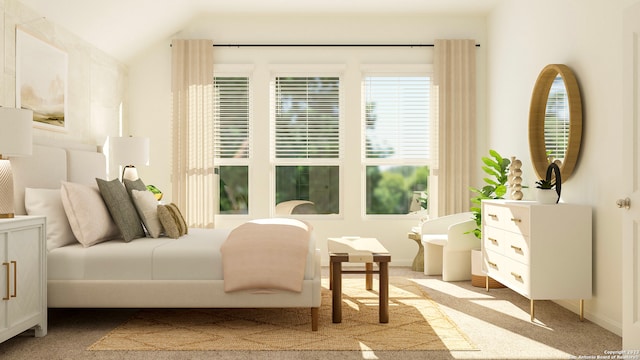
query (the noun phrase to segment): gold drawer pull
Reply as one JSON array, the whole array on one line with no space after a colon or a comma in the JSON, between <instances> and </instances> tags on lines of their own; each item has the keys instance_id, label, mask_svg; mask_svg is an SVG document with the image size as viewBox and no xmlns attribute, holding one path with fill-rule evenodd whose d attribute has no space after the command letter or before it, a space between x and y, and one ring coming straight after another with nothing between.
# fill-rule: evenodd
<instances>
[{"instance_id":1,"label":"gold drawer pull","mask_svg":"<svg viewBox=\"0 0 640 360\"><path fill-rule=\"evenodd\" d=\"M516 245L511 245L511 248L515 250L517 252L523 252L522 248L520 247L514 246Z\"/></svg>"},{"instance_id":2,"label":"gold drawer pull","mask_svg":"<svg viewBox=\"0 0 640 360\"><path fill-rule=\"evenodd\" d=\"M511 274L516 280L521 281L522 281L522 276L514 272L511 272Z\"/></svg>"},{"instance_id":3,"label":"gold drawer pull","mask_svg":"<svg viewBox=\"0 0 640 360\"><path fill-rule=\"evenodd\" d=\"M490 266L496 268L496 269L498 268L497 264L490 261L487 261Z\"/></svg>"},{"instance_id":4,"label":"gold drawer pull","mask_svg":"<svg viewBox=\"0 0 640 360\"><path fill-rule=\"evenodd\" d=\"M8 262L4 262L2 266L6 266L6 297L3 297L2 300L9 300L10 298L10 265Z\"/></svg>"},{"instance_id":5,"label":"gold drawer pull","mask_svg":"<svg viewBox=\"0 0 640 360\"><path fill-rule=\"evenodd\" d=\"M498 245L496 244L498 244L498 240L494 238L490 238L489 236L488 240L494 244Z\"/></svg>"},{"instance_id":6,"label":"gold drawer pull","mask_svg":"<svg viewBox=\"0 0 640 360\"><path fill-rule=\"evenodd\" d=\"M488 216L495 220L496 219L499 217L495 214L490 214L492 213L488 214Z\"/></svg>"},{"instance_id":7,"label":"gold drawer pull","mask_svg":"<svg viewBox=\"0 0 640 360\"><path fill-rule=\"evenodd\" d=\"M14 292L12 296L10 297L17 297L17 261L11 261L11 262L14 266Z\"/></svg>"},{"instance_id":8,"label":"gold drawer pull","mask_svg":"<svg viewBox=\"0 0 640 360\"><path fill-rule=\"evenodd\" d=\"M511 218L512 223L513 222L518 223L522 222L522 220L518 218Z\"/></svg>"}]
</instances>

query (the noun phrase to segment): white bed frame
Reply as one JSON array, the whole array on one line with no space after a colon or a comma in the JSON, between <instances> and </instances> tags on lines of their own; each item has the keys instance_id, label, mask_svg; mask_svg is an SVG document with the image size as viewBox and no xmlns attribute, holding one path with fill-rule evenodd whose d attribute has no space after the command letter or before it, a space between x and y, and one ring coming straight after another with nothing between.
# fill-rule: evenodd
<instances>
[{"instance_id":1,"label":"white bed frame","mask_svg":"<svg viewBox=\"0 0 640 360\"><path fill-rule=\"evenodd\" d=\"M304 279L301 293L281 291L266 294L241 291L228 293L224 291L224 280L52 280L48 280L48 307L57 308L276 308L291 307L310 308L312 317L312 330L318 330L318 312L321 302L320 288L321 284L320 253L316 248L313 279ZM62 180L84 184L95 185L95 178L106 178L106 163L104 155L88 146L71 144L66 146L34 145L32 157L11 159L14 175L15 199L15 214L26 214L24 203L24 191L25 187L59 189Z\"/></svg>"}]
</instances>

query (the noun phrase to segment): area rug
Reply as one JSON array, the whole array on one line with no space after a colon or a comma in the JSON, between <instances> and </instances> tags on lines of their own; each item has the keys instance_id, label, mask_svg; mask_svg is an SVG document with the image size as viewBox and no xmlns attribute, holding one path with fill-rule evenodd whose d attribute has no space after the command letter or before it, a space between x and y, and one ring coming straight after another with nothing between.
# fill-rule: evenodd
<instances>
[{"instance_id":1,"label":"area rug","mask_svg":"<svg viewBox=\"0 0 640 360\"><path fill-rule=\"evenodd\" d=\"M391 277L389 291L389 324L379 324L377 282L374 278L373 290L367 292L363 278L343 278L343 318L340 324L332 323L332 302L327 280L323 280L322 303L319 313L319 330L312 333L310 309L143 309L88 348L88 350L135 350L139 351L182 350L359 350L475 350L474 346L467 337L420 287L409 279L398 277Z\"/></svg>"}]
</instances>

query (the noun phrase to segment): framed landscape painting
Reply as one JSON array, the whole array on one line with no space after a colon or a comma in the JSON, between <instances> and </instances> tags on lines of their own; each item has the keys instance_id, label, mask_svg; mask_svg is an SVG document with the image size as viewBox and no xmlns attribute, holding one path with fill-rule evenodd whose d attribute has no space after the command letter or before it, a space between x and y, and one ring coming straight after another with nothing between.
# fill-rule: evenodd
<instances>
[{"instance_id":1,"label":"framed landscape painting","mask_svg":"<svg viewBox=\"0 0 640 360\"><path fill-rule=\"evenodd\" d=\"M67 132L66 115L68 57L66 52L18 28L16 32L16 107L33 110L33 119L35 127L56 131Z\"/></svg>"}]
</instances>

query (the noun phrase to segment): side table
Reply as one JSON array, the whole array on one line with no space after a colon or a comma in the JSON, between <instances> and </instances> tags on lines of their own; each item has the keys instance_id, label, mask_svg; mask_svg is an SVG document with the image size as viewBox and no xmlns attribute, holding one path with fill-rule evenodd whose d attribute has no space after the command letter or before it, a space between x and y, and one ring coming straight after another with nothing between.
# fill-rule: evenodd
<instances>
[{"instance_id":1,"label":"side table","mask_svg":"<svg viewBox=\"0 0 640 360\"><path fill-rule=\"evenodd\" d=\"M415 271L424 272L424 247L421 241L422 235L418 232L413 230L407 234L408 239L414 240L418 246L418 252L413 261L412 270Z\"/></svg>"}]
</instances>

